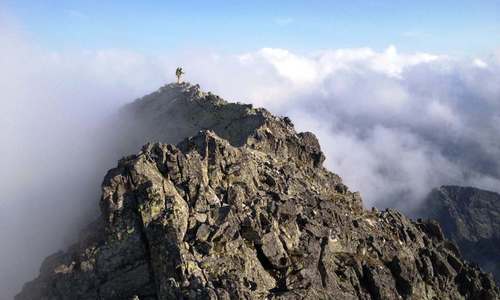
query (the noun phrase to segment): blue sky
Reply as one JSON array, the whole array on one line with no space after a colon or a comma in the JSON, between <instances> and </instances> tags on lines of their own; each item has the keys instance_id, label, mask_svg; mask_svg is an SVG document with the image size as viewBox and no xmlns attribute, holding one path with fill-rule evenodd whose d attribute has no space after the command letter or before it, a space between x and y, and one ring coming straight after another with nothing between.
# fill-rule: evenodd
<instances>
[{"instance_id":1,"label":"blue sky","mask_svg":"<svg viewBox=\"0 0 500 300\"><path fill-rule=\"evenodd\" d=\"M50 49L96 49L121 48L150 53L162 53L182 49L199 48L230 52L249 51L264 47L285 48L294 51L311 51L329 48L371 47L375 49L382 49L393 43L402 51L422 51L452 54L485 54L500 47L500 0L478 1L321 1L314 0L302 1L293 0L283 1L135 1L49 1L4 0L0 6L35 42Z\"/></svg>"}]
</instances>

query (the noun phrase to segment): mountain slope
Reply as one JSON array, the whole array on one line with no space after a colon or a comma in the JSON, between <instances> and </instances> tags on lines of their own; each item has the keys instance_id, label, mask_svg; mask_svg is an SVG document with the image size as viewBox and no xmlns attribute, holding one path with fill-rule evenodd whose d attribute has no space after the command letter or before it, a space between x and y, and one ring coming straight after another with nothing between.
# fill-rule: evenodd
<instances>
[{"instance_id":1,"label":"mountain slope","mask_svg":"<svg viewBox=\"0 0 500 300\"><path fill-rule=\"evenodd\" d=\"M82 233L79 242L65 252L56 253L44 260L39 277L26 285L16 299L265 299L498 299L499 291L492 279L477 268L463 261L454 245L443 238L440 227L434 222L414 222L396 211L364 211L359 193L350 192L338 176L322 167L324 158L317 140L312 133L296 133L289 119L276 117L263 109L254 109L247 105L228 103L216 96L200 92L197 86L185 84L167 86L127 107L127 114L135 120L129 128L143 130L153 140L176 142L182 139L177 145L153 142L144 146L138 154L123 158L106 176L102 184L101 217ZM193 135L184 140L182 135Z\"/></svg>"},{"instance_id":2,"label":"mountain slope","mask_svg":"<svg viewBox=\"0 0 500 300\"><path fill-rule=\"evenodd\" d=\"M248 136L252 134L255 129L263 125L266 120L272 120L270 113L263 109L255 109L250 105L231 103L227 102L218 96L211 93L202 92L198 86L187 83L169 84L152 93L141 98L127 105L120 111L119 118L115 126L119 136L126 141L117 141L120 145L129 143L130 149L140 149L145 143L154 141L166 143L176 144L188 137L196 135L199 130L206 129L212 130L235 146L240 146L244 144Z\"/></svg>"},{"instance_id":3,"label":"mountain slope","mask_svg":"<svg viewBox=\"0 0 500 300\"><path fill-rule=\"evenodd\" d=\"M478 189L471 187L449 186L443 186L432 191L423 206L427 209L422 210L417 214L423 217L432 218L438 220L442 225L445 236L449 238L457 244L464 257L471 261L476 262L485 270L494 274L498 283L500 280L500 195L496 193Z\"/></svg>"}]
</instances>

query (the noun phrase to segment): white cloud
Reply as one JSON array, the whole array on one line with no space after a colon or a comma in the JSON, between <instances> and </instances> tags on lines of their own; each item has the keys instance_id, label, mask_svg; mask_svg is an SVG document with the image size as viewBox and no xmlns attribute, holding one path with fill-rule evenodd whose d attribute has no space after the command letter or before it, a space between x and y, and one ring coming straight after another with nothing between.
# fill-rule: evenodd
<instances>
[{"instance_id":1,"label":"white cloud","mask_svg":"<svg viewBox=\"0 0 500 300\"><path fill-rule=\"evenodd\" d=\"M428 117L433 119L433 122L437 123L441 123L446 126L457 126L460 124L460 120L458 119L458 115L447 105L437 101L433 101L428 104Z\"/></svg>"},{"instance_id":2,"label":"white cloud","mask_svg":"<svg viewBox=\"0 0 500 300\"><path fill-rule=\"evenodd\" d=\"M369 70L381 73L393 77L399 77L405 68L422 63L435 61L441 58L440 56L426 53L404 54L399 54L395 46L391 45L382 52L376 52L369 48L347 49L324 51L320 54L320 61L325 66L327 71L334 71L337 69L348 69L355 70L359 72Z\"/></svg>"},{"instance_id":3,"label":"white cloud","mask_svg":"<svg viewBox=\"0 0 500 300\"><path fill-rule=\"evenodd\" d=\"M109 116L126 102L156 88L166 81L166 68L159 58L149 58L138 54L116 50L70 53L58 53L43 51L29 43L13 28L0 26L0 135L2 142L0 153L0 188L3 194L0 200L0 299L11 299L24 282L34 277L44 257L61 248L75 237L78 229L96 215L98 208L99 186L104 174L123 153L118 153L112 144L113 135L104 129Z\"/></svg>"},{"instance_id":4,"label":"white cloud","mask_svg":"<svg viewBox=\"0 0 500 300\"><path fill-rule=\"evenodd\" d=\"M381 52L369 48L328 50L306 55L297 54L284 49L264 49L239 56L237 63L229 67L235 73L246 74L241 78L231 78L231 84L213 84L215 76L210 79L203 79L203 85L213 87L220 93L262 105L278 113L291 115L298 128L316 132L327 155L327 165L342 176L351 187L361 190L368 205L393 206L409 209L433 187L443 184L469 184L498 191L500 170L497 160L500 155L500 146L494 137L499 127L494 125L500 113L499 66L491 59L484 58L489 68L479 68L462 59L426 53L399 53L393 45Z\"/></svg>"},{"instance_id":5,"label":"white cloud","mask_svg":"<svg viewBox=\"0 0 500 300\"><path fill-rule=\"evenodd\" d=\"M476 67L481 68L487 68L488 66L484 61L478 58L475 58L473 61L473 63Z\"/></svg>"},{"instance_id":6,"label":"white cloud","mask_svg":"<svg viewBox=\"0 0 500 300\"><path fill-rule=\"evenodd\" d=\"M317 67L314 61L304 57L300 57L291 53L287 50L281 49L263 48L257 54L273 65L279 74L281 76L288 79L294 83L301 85L313 83L318 77Z\"/></svg>"}]
</instances>

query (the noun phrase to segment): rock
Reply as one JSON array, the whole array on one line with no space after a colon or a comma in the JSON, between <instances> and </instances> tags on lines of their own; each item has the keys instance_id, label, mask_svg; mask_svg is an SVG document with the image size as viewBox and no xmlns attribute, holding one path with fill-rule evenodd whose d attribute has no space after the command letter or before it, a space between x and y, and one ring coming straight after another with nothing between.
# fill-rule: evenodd
<instances>
[{"instance_id":1,"label":"rock","mask_svg":"<svg viewBox=\"0 0 500 300\"><path fill-rule=\"evenodd\" d=\"M255 109L245 105L227 103L215 95L202 93L197 87L184 84L167 86L132 105L141 114L164 118L166 112L181 112L189 116L187 108L192 108L196 119L182 134L194 134L176 144L152 143L145 145L139 153L122 159L106 176L102 184L101 216L94 226L88 227L84 239L64 252L51 256L43 263L39 277L26 284L16 299L172 299L475 299L499 296L499 291L494 282L476 267L465 262L440 234L439 225L427 222L414 222L393 209L380 212L364 211L359 193L353 193L342 182L341 178L322 167L324 158L317 140L312 133L296 133L291 122L274 116L262 109ZM155 128L157 134L177 128ZM207 125L206 130L191 132L201 124Z\"/></svg>"},{"instance_id":2,"label":"rock","mask_svg":"<svg viewBox=\"0 0 500 300\"><path fill-rule=\"evenodd\" d=\"M206 241L211 233L210 226L206 224L201 224L198 228L197 232L196 233L196 239L200 241Z\"/></svg>"},{"instance_id":3,"label":"rock","mask_svg":"<svg viewBox=\"0 0 500 300\"><path fill-rule=\"evenodd\" d=\"M286 267L288 260L287 254L284 248L282 243L279 239L276 231L271 231L270 233L264 234L261 241L261 245L260 245L262 253L265 257L260 258L267 261L272 265L271 268L278 269Z\"/></svg>"},{"instance_id":4,"label":"rock","mask_svg":"<svg viewBox=\"0 0 500 300\"><path fill-rule=\"evenodd\" d=\"M496 193L482 190L470 187L448 186L444 186L434 190L430 193L422 207L419 211L414 214L418 217L438 220L444 232L435 234L447 237L456 244L463 255L467 259L478 264L484 271L492 272L498 283L500 280L500 195ZM428 225L427 230L432 230Z\"/></svg>"}]
</instances>

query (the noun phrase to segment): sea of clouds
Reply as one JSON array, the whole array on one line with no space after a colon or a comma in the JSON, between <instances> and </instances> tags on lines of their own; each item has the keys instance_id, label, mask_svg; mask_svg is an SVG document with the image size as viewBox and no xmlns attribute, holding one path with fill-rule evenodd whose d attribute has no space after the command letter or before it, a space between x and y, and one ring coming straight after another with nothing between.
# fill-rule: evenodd
<instances>
[{"instance_id":1,"label":"sea of clouds","mask_svg":"<svg viewBox=\"0 0 500 300\"><path fill-rule=\"evenodd\" d=\"M500 138L500 51L483 57L452 57L445 54L399 53L393 45L379 51L368 48L323 50L312 53L295 53L286 49L264 48L246 53L224 54L198 49L165 55L148 55L123 49L49 51L35 44L12 24L0 22L0 192L0 295L0 299L11 299L24 282L34 277L43 258L75 240L77 231L98 215L99 185L105 173L124 153L120 145L113 144L113 133L107 127L115 112L126 103L173 80L175 67L181 64L186 72L186 79L220 95L228 100L246 102L265 107L275 113L290 116L298 130L315 132L327 157L326 167L342 176L350 189L361 191L366 206L395 207L410 213L432 188L444 184L471 185L500 192Z\"/></svg>"},{"instance_id":2,"label":"sea of clouds","mask_svg":"<svg viewBox=\"0 0 500 300\"><path fill-rule=\"evenodd\" d=\"M500 129L500 52L483 57L454 57L424 53L399 53L393 45L379 52L369 48L325 50L307 54L297 54L287 50L267 48L230 57L213 56L200 62L185 59L186 68L197 81L231 99L246 101L265 107L276 113L290 116L298 129L314 132L319 138L327 159L326 164L329 169L341 175L352 189L361 191L366 206L395 207L410 213L417 207L431 188L446 184L471 185L500 192L500 141L497 137Z\"/></svg>"}]
</instances>

